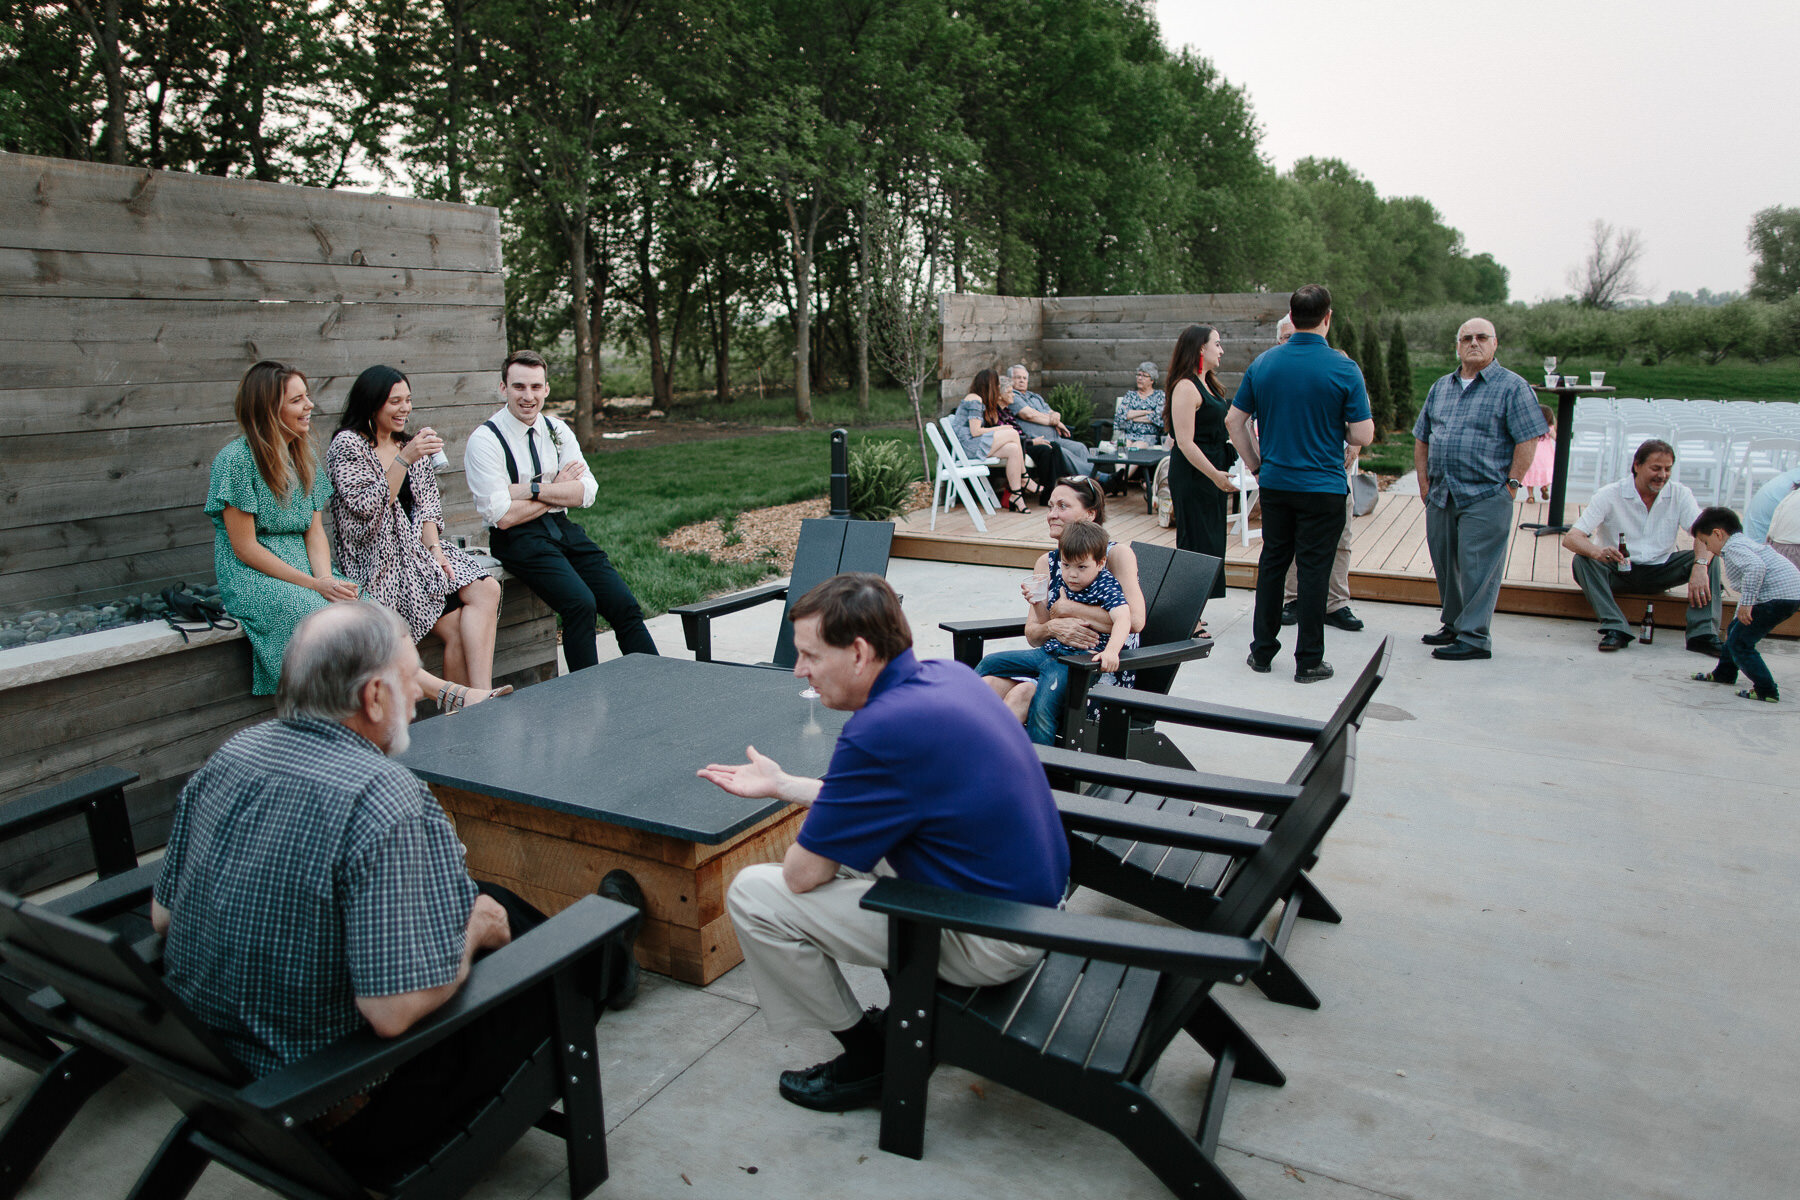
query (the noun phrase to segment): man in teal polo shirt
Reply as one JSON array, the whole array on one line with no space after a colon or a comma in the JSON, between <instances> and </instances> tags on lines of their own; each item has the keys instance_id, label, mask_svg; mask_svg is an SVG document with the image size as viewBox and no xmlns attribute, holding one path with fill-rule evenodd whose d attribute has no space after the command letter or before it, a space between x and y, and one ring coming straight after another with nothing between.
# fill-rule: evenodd
<instances>
[{"instance_id":1,"label":"man in teal polo shirt","mask_svg":"<svg viewBox=\"0 0 1800 1200\"><path fill-rule=\"evenodd\" d=\"M1334 671L1323 659L1325 606L1332 558L1345 521L1345 445L1366 446L1374 440L1374 426L1362 373L1351 360L1325 342L1331 319L1331 294L1321 285L1307 285L1291 294L1289 316L1296 332L1285 342L1261 354L1243 375L1225 424L1246 468L1258 474L1263 521L1253 633L1248 663L1256 672L1268 672L1279 649L1284 586L1290 563L1298 563L1296 682L1308 683L1330 678Z\"/></svg>"}]
</instances>

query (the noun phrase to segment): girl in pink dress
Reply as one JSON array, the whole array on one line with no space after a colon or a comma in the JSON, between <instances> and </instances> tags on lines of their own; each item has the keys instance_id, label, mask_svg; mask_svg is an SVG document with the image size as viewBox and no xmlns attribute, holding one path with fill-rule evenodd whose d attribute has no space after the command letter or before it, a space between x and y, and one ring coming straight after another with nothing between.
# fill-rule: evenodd
<instances>
[{"instance_id":1,"label":"girl in pink dress","mask_svg":"<svg viewBox=\"0 0 1800 1200\"><path fill-rule=\"evenodd\" d=\"M1530 466L1520 481L1522 486L1519 499L1530 503L1536 498L1535 492L1540 489L1542 501L1549 502L1554 471L1556 431L1555 414L1549 406L1540 404L1540 408L1549 425L1548 429L1538 440L1536 453Z\"/></svg>"}]
</instances>

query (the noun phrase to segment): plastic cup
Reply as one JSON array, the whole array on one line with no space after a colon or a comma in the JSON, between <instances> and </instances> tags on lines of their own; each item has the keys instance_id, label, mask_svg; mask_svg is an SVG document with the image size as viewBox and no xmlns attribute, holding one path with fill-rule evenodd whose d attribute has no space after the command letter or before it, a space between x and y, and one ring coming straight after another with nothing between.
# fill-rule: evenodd
<instances>
[{"instance_id":1,"label":"plastic cup","mask_svg":"<svg viewBox=\"0 0 1800 1200\"><path fill-rule=\"evenodd\" d=\"M1050 579L1048 575L1040 574L1032 574L1028 591L1029 598L1035 603L1043 603L1047 598Z\"/></svg>"},{"instance_id":2,"label":"plastic cup","mask_svg":"<svg viewBox=\"0 0 1800 1200\"><path fill-rule=\"evenodd\" d=\"M1590 373L1591 386L1598 387L1603 386L1605 375L1605 371L1594 371Z\"/></svg>"},{"instance_id":3,"label":"plastic cup","mask_svg":"<svg viewBox=\"0 0 1800 1200\"><path fill-rule=\"evenodd\" d=\"M1550 373L1546 373L1544 386L1547 388L1554 388L1558 386L1558 376Z\"/></svg>"}]
</instances>

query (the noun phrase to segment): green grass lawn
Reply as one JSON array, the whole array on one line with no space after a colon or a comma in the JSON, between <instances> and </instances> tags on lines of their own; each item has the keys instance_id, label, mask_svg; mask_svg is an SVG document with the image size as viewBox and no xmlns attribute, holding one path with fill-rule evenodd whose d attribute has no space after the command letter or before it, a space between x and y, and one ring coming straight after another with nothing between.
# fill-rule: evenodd
<instances>
[{"instance_id":1,"label":"green grass lawn","mask_svg":"<svg viewBox=\"0 0 1800 1200\"><path fill-rule=\"evenodd\" d=\"M791 388L759 396L753 393L740 394L724 404L712 393L678 397L668 412L669 419L760 425L795 425L794 398ZM858 411L854 391L815 392L812 397L812 424L825 427L879 426L913 422L913 410L902 389L871 389L868 413ZM938 401L933 383L924 398L929 416Z\"/></svg>"},{"instance_id":2,"label":"green grass lawn","mask_svg":"<svg viewBox=\"0 0 1800 1200\"><path fill-rule=\"evenodd\" d=\"M829 477L829 429L817 429L650 447L628 447L586 457L600 489L594 506L570 514L608 555L632 589L647 617L714 594L750 586L774 573L765 563L719 563L704 555L666 551L657 541L680 527L709 520L734 519L742 512L826 495ZM865 438L898 438L916 447L912 430L852 435L852 449Z\"/></svg>"}]
</instances>

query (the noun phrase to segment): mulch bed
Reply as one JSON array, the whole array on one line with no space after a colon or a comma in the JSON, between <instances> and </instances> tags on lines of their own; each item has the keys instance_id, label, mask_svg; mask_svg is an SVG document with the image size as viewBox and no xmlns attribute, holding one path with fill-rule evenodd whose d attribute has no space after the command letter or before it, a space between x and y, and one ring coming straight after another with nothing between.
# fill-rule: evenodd
<instances>
[{"instance_id":1,"label":"mulch bed","mask_svg":"<svg viewBox=\"0 0 1800 1200\"><path fill-rule=\"evenodd\" d=\"M803 519L828 517L829 502L823 498L745 512L733 519L719 519L682 527L662 539L659 544L672 551L702 553L722 562L771 562L779 575L790 572ZM907 511L923 508L930 504L931 485L915 482Z\"/></svg>"}]
</instances>

